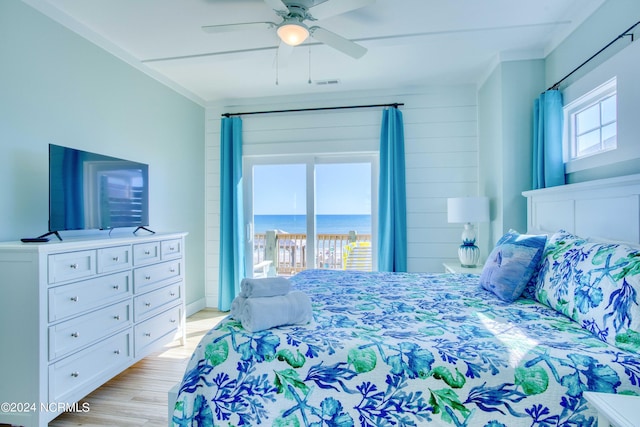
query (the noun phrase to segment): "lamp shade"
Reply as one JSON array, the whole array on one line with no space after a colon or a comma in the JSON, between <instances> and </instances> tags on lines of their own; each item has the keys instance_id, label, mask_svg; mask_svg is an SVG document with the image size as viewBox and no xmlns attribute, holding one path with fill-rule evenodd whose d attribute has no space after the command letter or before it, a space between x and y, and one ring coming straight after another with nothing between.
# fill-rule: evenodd
<instances>
[{"instance_id":1,"label":"lamp shade","mask_svg":"<svg viewBox=\"0 0 640 427\"><path fill-rule=\"evenodd\" d=\"M304 24L297 22L288 22L278 27L277 32L280 39L285 43L291 46L296 46L302 43L306 40L309 35L309 31Z\"/></svg>"},{"instance_id":2,"label":"lamp shade","mask_svg":"<svg viewBox=\"0 0 640 427\"><path fill-rule=\"evenodd\" d=\"M449 223L464 223L487 222L489 221L489 199L486 197L460 197L456 198L447 198L447 217Z\"/></svg>"}]
</instances>

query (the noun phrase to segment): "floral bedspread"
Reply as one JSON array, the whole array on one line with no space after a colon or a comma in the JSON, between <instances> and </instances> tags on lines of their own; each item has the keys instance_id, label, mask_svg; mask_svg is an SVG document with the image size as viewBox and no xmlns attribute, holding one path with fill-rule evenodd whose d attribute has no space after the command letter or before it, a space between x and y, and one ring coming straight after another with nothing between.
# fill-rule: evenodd
<instances>
[{"instance_id":1,"label":"floral bedspread","mask_svg":"<svg viewBox=\"0 0 640 427\"><path fill-rule=\"evenodd\" d=\"M640 354L629 353L601 341L570 319L532 300L521 298L512 303L504 303L479 286L477 275L448 274L378 273L309 270L292 277L293 288L307 292L313 303L314 321L308 325L282 327L251 334L246 332L237 321L227 318L204 336L189 362L174 410L174 426L412 426L433 425L456 426L597 426L597 415L582 396L583 391L640 394Z\"/></svg>"}]
</instances>

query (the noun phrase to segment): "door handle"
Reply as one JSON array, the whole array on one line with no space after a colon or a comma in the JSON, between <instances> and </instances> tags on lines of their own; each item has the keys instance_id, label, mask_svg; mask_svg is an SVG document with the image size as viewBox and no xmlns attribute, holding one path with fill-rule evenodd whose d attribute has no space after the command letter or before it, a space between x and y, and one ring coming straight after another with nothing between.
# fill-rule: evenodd
<instances>
[{"instance_id":1,"label":"door handle","mask_svg":"<svg viewBox=\"0 0 640 427\"><path fill-rule=\"evenodd\" d=\"M250 222L246 224L246 238L247 242L252 242L254 238L253 235L253 224L254 223Z\"/></svg>"}]
</instances>

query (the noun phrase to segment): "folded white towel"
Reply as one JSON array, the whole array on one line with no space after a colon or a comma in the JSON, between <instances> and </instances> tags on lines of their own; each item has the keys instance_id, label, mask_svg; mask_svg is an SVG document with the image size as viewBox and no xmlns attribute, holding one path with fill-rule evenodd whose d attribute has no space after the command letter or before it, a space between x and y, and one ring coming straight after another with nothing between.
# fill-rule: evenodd
<instances>
[{"instance_id":1,"label":"folded white towel","mask_svg":"<svg viewBox=\"0 0 640 427\"><path fill-rule=\"evenodd\" d=\"M264 297L285 295L290 291L291 287L289 280L284 277L271 277L267 278L260 278L256 279L252 278L246 278L241 281L241 291L239 295L247 298L254 297Z\"/></svg>"},{"instance_id":2,"label":"folded white towel","mask_svg":"<svg viewBox=\"0 0 640 427\"><path fill-rule=\"evenodd\" d=\"M247 298L242 296L238 296L231 302L230 314L232 318L239 321L241 319L241 315L245 304L247 299Z\"/></svg>"},{"instance_id":3,"label":"folded white towel","mask_svg":"<svg viewBox=\"0 0 640 427\"><path fill-rule=\"evenodd\" d=\"M243 328L251 332L255 332L285 325L306 324L312 320L312 308L311 301L306 293L299 291L293 291L284 295L269 297L247 298L244 305L240 318Z\"/></svg>"}]
</instances>

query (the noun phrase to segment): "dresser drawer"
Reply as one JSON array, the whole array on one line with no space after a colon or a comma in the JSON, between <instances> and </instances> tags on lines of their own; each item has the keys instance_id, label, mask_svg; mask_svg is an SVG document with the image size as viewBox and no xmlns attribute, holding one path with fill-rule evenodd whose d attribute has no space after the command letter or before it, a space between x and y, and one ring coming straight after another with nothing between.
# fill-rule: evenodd
<instances>
[{"instance_id":1,"label":"dresser drawer","mask_svg":"<svg viewBox=\"0 0 640 427\"><path fill-rule=\"evenodd\" d=\"M49 360L53 360L70 353L78 349L129 325L132 323L131 314L131 306L130 299L122 302L69 320L49 327Z\"/></svg>"},{"instance_id":2,"label":"dresser drawer","mask_svg":"<svg viewBox=\"0 0 640 427\"><path fill-rule=\"evenodd\" d=\"M149 291L155 288L157 288L176 278L181 276L181 260L175 260L135 269L134 272L134 293L138 294L145 291Z\"/></svg>"},{"instance_id":3,"label":"dresser drawer","mask_svg":"<svg viewBox=\"0 0 640 427\"><path fill-rule=\"evenodd\" d=\"M182 239L175 239L171 240L161 241L161 256L162 260L165 260L179 258L182 256Z\"/></svg>"},{"instance_id":4,"label":"dresser drawer","mask_svg":"<svg viewBox=\"0 0 640 427\"><path fill-rule=\"evenodd\" d=\"M147 243L133 244L133 256L134 266L143 265L155 262L160 261L160 242L149 242Z\"/></svg>"},{"instance_id":5,"label":"dresser drawer","mask_svg":"<svg viewBox=\"0 0 640 427\"><path fill-rule=\"evenodd\" d=\"M88 250L82 251L54 254L48 256L48 282L52 284L80 278L86 278L96 274L96 250Z\"/></svg>"},{"instance_id":6,"label":"dresser drawer","mask_svg":"<svg viewBox=\"0 0 640 427\"><path fill-rule=\"evenodd\" d=\"M85 311L116 302L132 293L132 273L129 271L123 272L51 288L48 289L48 318L49 322L55 321L79 314Z\"/></svg>"},{"instance_id":7,"label":"dresser drawer","mask_svg":"<svg viewBox=\"0 0 640 427\"><path fill-rule=\"evenodd\" d=\"M97 344L49 366L49 402L64 402L70 397L74 400L82 398L76 394L81 390L83 396L84 395L116 374L131 363L133 357L131 349L131 335L130 330L126 330ZM86 387L90 387L90 390L82 390Z\"/></svg>"},{"instance_id":8,"label":"dresser drawer","mask_svg":"<svg viewBox=\"0 0 640 427\"><path fill-rule=\"evenodd\" d=\"M182 296L182 282L179 282L147 293L134 298L134 318L136 322L142 319L160 311L180 300Z\"/></svg>"},{"instance_id":9,"label":"dresser drawer","mask_svg":"<svg viewBox=\"0 0 640 427\"><path fill-rule=\"evenodd\" d=\"M132 260L132 251L131 246L126 246L110 247L108 248L98 249L97 254L97 269L98 273L107 273L126 269L131 267L133 263Z\"/></svg>"},{"instance_id":10,"label":"dresser drawer","mask_svg":"<svg viewBox=\"0 0 640 427\"><path fill-rule=\"evenodd\" d=\"M154 345L165 338L167 343L173 339L173 335L179 330L181 322L181 307L177 306L169 310L138 324L134 327L135 353L135 357L140 357Z\"/></svg>"}]
</instances>

